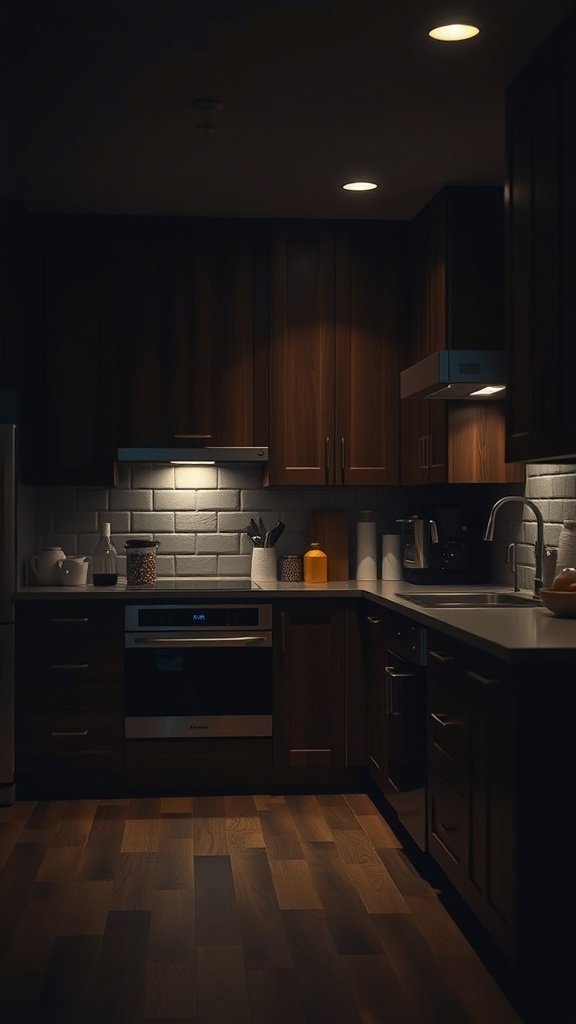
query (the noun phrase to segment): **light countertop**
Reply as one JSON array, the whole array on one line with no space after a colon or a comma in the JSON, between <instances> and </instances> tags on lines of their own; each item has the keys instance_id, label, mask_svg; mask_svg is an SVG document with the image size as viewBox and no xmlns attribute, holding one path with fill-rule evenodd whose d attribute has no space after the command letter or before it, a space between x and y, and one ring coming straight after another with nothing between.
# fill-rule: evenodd
<instances>
[{"instance_id":1,"label":"light countertop","mask_svg":"<svg viewBox=\"0 0 576 1024\"><path fill-rule=\"evenodd\" d=\"M527 607L446 609L421 607L407 600L405 595L447 591L466 593L488 591L508 592L509 588L489 585L470 587L417 586L400 581L359 581L353 580L315 584L270 582L252 583L247 579L223 578L207 581L200 578L159 578L153 587L128 587L124 578L114 587L95 587L33 586L23 587L14 595L16 601L55 599L141 600L175 598L234 600L312 598L363 598L406 615L423 625L438 630L509 661L532 659L576 660L576 619L557 618L543 606L527 603Z\"/></svg>"}]
</instances>

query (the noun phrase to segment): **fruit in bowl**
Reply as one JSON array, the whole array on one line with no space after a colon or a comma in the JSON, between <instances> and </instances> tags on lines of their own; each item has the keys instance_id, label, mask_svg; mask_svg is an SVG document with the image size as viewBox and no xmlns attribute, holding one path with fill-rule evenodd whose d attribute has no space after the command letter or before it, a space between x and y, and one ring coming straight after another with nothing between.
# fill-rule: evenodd
<instances>
[{"instance_id":1,"label":"fruit in bowl","mask_svg":"<svg viewBox=\"0 0 576 1024\"><path fill-rule=\"evenodd\" d=\"M540 594L541 600L545 607L558 617L576 618L576 579L572 580L568 577L564 577L560 586L556 586L556 581L560 578L561 574L553 580L553 587L550 589L541 589ZM567 570L571 572L575 570Z\"/></svg>"},{"instance_id":2,"label":"fruit in bowl","mask_svg":"<svg viewBox=\"0 0 576 1024\"><path fill-rule=\"evenodd\" d=\"M557 591L571 591L576 592L576 568L565 568L555 577L552 583L552 590Z\"/></svg>"}]
</instances>

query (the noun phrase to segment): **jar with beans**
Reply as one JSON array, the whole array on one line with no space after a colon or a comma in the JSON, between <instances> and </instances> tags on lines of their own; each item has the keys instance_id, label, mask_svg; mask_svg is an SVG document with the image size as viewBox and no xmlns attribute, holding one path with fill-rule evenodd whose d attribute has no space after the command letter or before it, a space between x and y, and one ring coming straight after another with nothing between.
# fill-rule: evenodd
<instances>
[{"instance_id":1,"label":"jar with beans","mask_svg":"<svg viewBox=\"0 0 576 1024\"><path fill-rule=\"evenodd\" d=\"M127 586L153 586L156 581L156 552L159 542L141 539L134 539L125 541Z\"/></svg>"}]
</instances>

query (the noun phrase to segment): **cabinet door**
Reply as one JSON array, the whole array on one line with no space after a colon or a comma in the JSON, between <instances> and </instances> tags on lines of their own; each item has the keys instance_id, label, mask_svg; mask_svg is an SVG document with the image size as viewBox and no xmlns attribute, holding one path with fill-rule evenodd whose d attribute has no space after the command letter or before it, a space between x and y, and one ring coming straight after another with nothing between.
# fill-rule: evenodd
<instances>
[{"instance_id":1,"label":"cabinet door","mask_svg":"<svg viewBox=\"0 0 576 1024\"><path fill-rule=\"evenodd\" d=\"M20 382L21 360L26 347L25 334L27 295L31 282L29 277L30 269L28 263L29 241L29 218L21 204L13 201L0 202L0 385L16 387Z\"/></svg>"},{"instance_id":2,"label":"cabinet door","mask_svg":"<svg viewBox=\"0 0 576 1024\"><path fill-rule=\"evenodd\" d=\"M576 362L574 331L576 324L576 300L574 292L576 212L573 184L576 167L576 126L573 114L576 97L576 21L572 17L543 53L531 63L509 92L507 106L507 203L510 327L510 381L508 405L507 458L545 460L572 458L576 454L573 385Z\"/></svg>"},{"instance_id":3,"label":"cabinet door","mask_svg":"<svg viewBox=\"0 0 576 1024\"><path fill-rule=\"evenodd\" d=\"M114 415L117 369L104 327L103 295L103 268L105 264L105 243L98 226L88 225L84 219L48 218L34 222L41 265L43 301L26 373L27 386L22 391L22 468L24 481L28 483L109 484L113 483L114 437Z\"/></svg>"},{"instance_id":4,"label":"cabinet door","mask_svg":"<svg viewBox=\"0 0 576 1024\"><path fill-rule=\"evenodd\" d=\"M363 626L362 631L366 693L367 732L366 765L371 776L379 785L383 784L388 775L385 737L386 713L385 639L383 618L373 612L363 616Z\"/></svg>"},{"instance_id":5,"label":"cabinet door","mask_svg":"<svg viewBox=\"0 0 576 1024\"><path fill-rule=\"evenodd\" d=\"M270 357L270 484L324 484L333 482L335 459L340 460L340 450L336 451L334 428L334 337L335 269L334 231L330 226L312 224L292 227L279 226L273 231Z\"/></svg>"},{"instance_id":6,"label":"cabinet door","mask_svg":"<svg viewBox=\"0 0 576 1024\"><path fill-rule=\"evenodd\" d=\"M337 250L336 326L336 448L335 483L363 485L397 484L399 467L399 386L400 276L403 260L403 234L386 227L354 226L340 232Z\"/></svg>"},{"instance_id":7,"label":"cabinet door","mask_svg":"<svg viewBox=\"0 0 576 1024\"><path fill-rule=\"evenodd\" d=\"M280 645L275 691L274 752L276 764L286 766L324 766L341 767L346 765L346 682L347 610L317 603L300 602L279 609L278 629Z\"/></svg>"}]
</instances>

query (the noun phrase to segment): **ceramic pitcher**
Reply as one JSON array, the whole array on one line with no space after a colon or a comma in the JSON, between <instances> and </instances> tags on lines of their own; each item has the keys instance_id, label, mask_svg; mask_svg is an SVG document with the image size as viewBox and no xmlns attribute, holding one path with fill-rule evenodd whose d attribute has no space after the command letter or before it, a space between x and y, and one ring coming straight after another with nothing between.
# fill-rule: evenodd
<instances>
[{"instance_id":1,"label":"ceramic pitcher","mask_svg":"<svg viewBox=\"0 0 576 1024\"><path fill-rule=\"evenodd\" d=\"M29 563L30 568L31 584L48 586L53 585L58 585L60 581L59 576L58 562L66 560L66 556L62 548L58 546L52 546L44 549L39 553L32 556Z\"/></svg>"}]
</instances>

